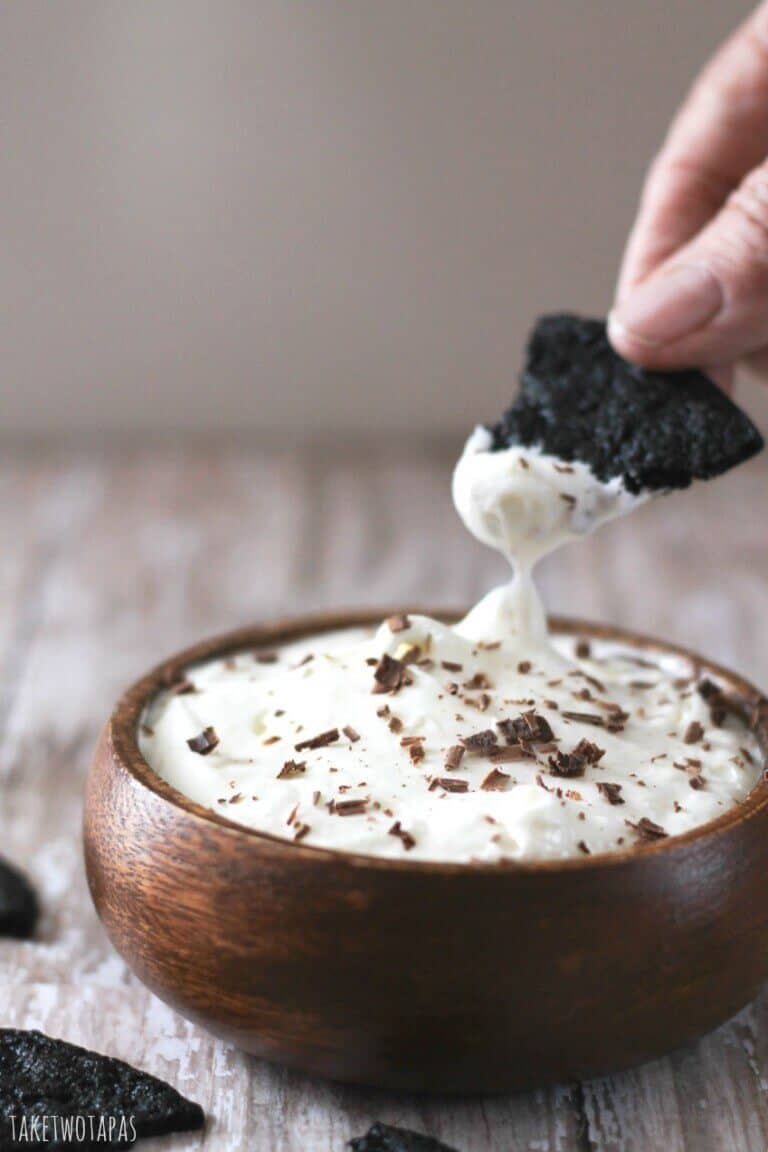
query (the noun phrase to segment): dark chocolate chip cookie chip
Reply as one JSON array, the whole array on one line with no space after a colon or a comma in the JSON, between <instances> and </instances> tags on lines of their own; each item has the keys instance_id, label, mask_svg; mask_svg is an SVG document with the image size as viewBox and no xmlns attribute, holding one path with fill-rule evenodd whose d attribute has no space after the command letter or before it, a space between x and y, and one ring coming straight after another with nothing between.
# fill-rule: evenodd
<instances>
[{"instance_id":1,"label":"dark chocolate chip cookie chip","mask_svg":"<svg viewBox=\"0 0 768 1152\"><path fill-rule=\"evenodd\" d=\"M201 1128L205 1119L201 1108L164 1082L122 1062L45 1035L40 1032L0 1029L0 1148L25 1147L33 1138L35 1117L39 1126L45 1118L45 1148L114 1148L130 1146L135 1139Z\"/></svg>"},{"instance_id":2,"label":"dark chocolate chip cookie chip","mask_svg":"<svg viewBox=\"0 0 768 1152\"><path fill-rule=\"evenodd\" d=\"M695 479L708 480L749 459L763 448L763 439L751 421L707 376L695 369L671 374L644 370L620 358L607 339L605 321L557 313L540 318L531 334L518 398L491 431L494 451L515 445L539 448L568 462L582 461L604 482L620 476L629 492L685 488Z\"/></svg>"},{"instance_id":3,"label":"dark chocolate chip cookie chip","mask_svg":"<svg viewBox=\"0 0 768 1152\"><path fill-rule=\"evenodd\" d=\"M350 1141L348 1146L355 1152L457 1152L449 1147L428 1136L404 1129L376 1122L364 1136Z\"/></svg>"},{"instance_id":4,"label":"dark chocolate chip cookie chip","mask_svg":"<svg viewBox=\"0 0 768 1152\"><path fill-rule=\"evenodd\" d=\"M33 936L38 918L39 908L37 897L28 879L18 870L8 862L0 859L0 936L27 939Z\"/></svg>"}]
</instances>

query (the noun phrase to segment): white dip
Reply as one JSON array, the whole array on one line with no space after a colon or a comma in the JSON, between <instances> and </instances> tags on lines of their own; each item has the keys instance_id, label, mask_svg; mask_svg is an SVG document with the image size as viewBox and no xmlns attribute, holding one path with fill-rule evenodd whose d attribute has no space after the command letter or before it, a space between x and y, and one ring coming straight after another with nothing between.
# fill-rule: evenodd
<instances>
[{"instance_id":1,"label":"white dip","mask_svg":"<svg viewBox=\"0 0 768 1152\"><path fill-rule=\"evenodd\" d=\"M139 740L144 757L160 776L190 798L244 825L311 845L376 855L460 862L555 858L616 850L677 834L711 820L744 798L759 778L763 761L755 739L743 722L701 694L688 661L670 656L650 665L644 654L594 641L586 652L570 638L550 637L531 579L531 568L543 554L638 504L618 480L603 485L583 464L566 465L535 450L515 448L491 453L488 432L479 428L470 438L455 471L453 489L457 509L473 535L507 554L516 571L511 583L490 593L454 628L418 615L383 623L375 633L358 630L321 634L267 654L245 653L188 669L188 683L155 699L143 719Z\"/></svg>"}]
</instances>

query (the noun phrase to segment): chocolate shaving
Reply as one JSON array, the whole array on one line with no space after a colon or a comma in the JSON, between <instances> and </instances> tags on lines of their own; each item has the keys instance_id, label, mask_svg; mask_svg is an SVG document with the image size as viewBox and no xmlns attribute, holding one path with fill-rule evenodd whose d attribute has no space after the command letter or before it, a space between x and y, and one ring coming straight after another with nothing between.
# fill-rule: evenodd
<instances>
[{"instance_id":1,"label":"chocolate shaving","mask_svg":"<svg viewBox=\"0 0 768 1152\"><path fill-rule=\"evenodd\" d=\"M386 622L392 632L397 633L409 629L411 626L411 622L408 616L403 613L402 613L391 616Z\"/></svg>"},{"instance_id":2,"label":"chocolate shaving","mask_svg":"<svg viewBox=\"0 0 768 1152\"><path fill-rule=\"evenodd\" d=\"M623 719L619 719L619 713L615 714L606 718L598 714L564 710L560 713L564 718L579 723L583 723L605 728L609 731L614 732L621 731L623 727L623 720L627 718L625 712L620 714Z\"/></svg>"},{"instance_id":3,"label":"chocolate shaving","mask_svg":"<svg viewBox=\"0 0 768 1152\"><path fill-rule=\"evenodd\" d=\"M525 759L536 759L536 754L533 747L528 744L520 744L512 746L499 746L492 748L488 754L488 757L492 763L505 763L518 762Z\"/></svg>"},{"instance_id":4,"label":"chocolate shaving","mask_svg":"<svg viewBox=\"0 0 768 1152\"><path fill-rule=\"evenodd\" d=\"M497 722L497 726L500 730L509 744L513 744L521 742L535 743L549 743L554 741L554 735L547 719L533 710L529 710L515 718Z\"/></svg>"},{"instance_id":5,"label":"chocolate shaving","mask_svg":"<svg viewBox=\"0 0 768 1152\"><path fill-rule=\"evenodd\" d=\"M260 651L254 653L254 659L257 663L264 664L272 664L278 661L278 654L274 651Z\"/></svg>"},{"instance_id":6,"label":"chocolate shaving","mask_svg":"<svg viewBox=\"0 0 768 1152\"><path fill-rule=\"evenodd\" d=\"M384 652L374 670L374 686L372 690L374 693L397 692L403 685L411 682L404 663Z\"/></svg>"},{"instance_id":7,"label":"chocolate shaving","mask_svg":"<svg viewBox=\"0 0 768 1152\"><path fill-rule=\"evenodd\" d=\"M705 788L705 781L703 777L700 773L690 776L689 783L690 787L695 790L701 790Z\"/></svg>"},{"instance_id":8,"label":"chocolate shaving","mask_svg":"<svg viewBox=\"0 0 768 1152\"><path fill-rule=\"evenodd\" d=\"M469 789L469 782L464 779L460 779L453 777L436 777L432 779L428 790L433 791L438 787L442 787L445 791L455 793L466 793Z\"/></svg>"},{"instance_id":9,"label":"chocolate shaving","mask_svg":"<svg viewBox=\"0 0 768 1152\"><path fill-rule=\"evenodd\" d=\"M404 725L401 719L395 715L393 715L389 718L388 725L389 731L396 734L402 731Z\"/></svg>"},{"instance_id":10,"label":"chocolate shaving","mask_svg":"<svg viewBox=\"0 0 768 1152\"><path fill-rule=\"evenodd\" d=\"M464 753L464 747L460 745L453 745L448 748L446 754L444 764L445 769L451 771L455 771L459 766L462 760Z\"/></svg>"},{"instance_id":11,"label":"chocolate shaving","mask_svg":"<svg viewBox=\"0 0 768 1152\"><path fill-rule=\"evenodd\" d=\"M219 743L219 739L213 727L208 726L198 735L187 740L187 745L192 751L204 756L210 754L216 747Z\"/></svg>"},{"instance_id":12,"label":"chocolate shaving","mask_svg":"<svg viewBox=\"0 0 768 1152\"><path fill-rule=\"evenodd\" d=\"M702 738L704 734L704 729L699 721L695 720L689 723L684 734L683 739L684 743L689 744L698 743Z\"/></svg>"},{"instance_id":13,"label":"chocolate shaving","mask_svg":"<svg viewBox=\"0 0 768 1152\"><path fill-rule=\"evenodd\" d=\"M704 678L697 684L697 691L709 706L712 724L716 727L722 726L729 711L738 715L740 710L736 701L730 697L716 684L708 678Z\"/></svg>"},{"instance_id":14,"label":"chocolate shaving","mask_svg":"<svg viewBox=\"0 0 768 1152\"><path fill-rule=\"evenodd\" d=\"M400 839L406 851L413 849L416 845L416 841L413 835L402 827L401 823L398 819L389 829L389 834Z\"/></svg>"},{"instance_id":15,"label":"chocolate shaving","mask_svg":"<svg viewBox=\"0 0 768 1152\"><path fill-rule=\"evenodd\" d=\"M301 823L296 826L294 836L294 840L298 842L305 838L311 830L311 826L305 823Z\"/></svg>"},{"instance_id":16,"label":"chocolate shaving","mask_svg":"<svg viewBox=\"0 0 768 1152\"><path fill-rule=\"evenodd\" d=\"M596 786L600 794L612 805L623 805L625 801L621 794L622 787L621 784L599 781Z\"/></svg>"},{"instance_id":17,"label":"chocolate shaving","mask_svg":"<svg viewBox=\"0 0 768 1152\"><path fill-rule=\"evenodd\" d=\"M508 743L513 745L518 743L518 737L514 721L510 719L497 721L497 726Z\"/></svg>"},{"instance_id":18,"label":"chocolate shaving","mask_svg":"<svg viewBox=\"0 0 768 1152\"><path fill-rule=\"evenodd\" d=\"M330 745L339 739L339 731L336 727L294 745L295 751L314 750Z\"/></svg>"},{"instance_id":19,"label":"chocolate shaving","mask_svg":"<svg viewBox=\"0 0 768 1152\"><path fill-rule=\"evenodd\" d=\"M496 768L493 768L483 780L481 786L481 790L492 791L501 791L505 790L510 780L510 775Z\"/></svg>"},{"instance_id":20,"label":"chocolate shaving","mask_svg":"<svg viewBox=\"0 0 768 1152\"><path fill-rule=\"evenodd\" d=\"M523 660L518 663L517 668L517 672L522 675L526 675L531 671L532 665L531 661L527 660Z\"/></svg>"},{"instance_id":21,"label":"chocolate shaving","mask_svg":"<svg viewBox=\"0 0 768 1152\"><path fill-rule=\"evenodd\" d=\"M344 726L342 729L343 734L348 738L351 743L355 743L359 741L361 737L357 731L352 726Z\"/></svg>"},{"instance_id":22,"label":"chocolate shaving","mask_svg":"<svg viewBox=\"0 0 768 1152\"><path fill-rule=\"evenodd\" d=\"M461 742L465 750L472 752L484 753L497 745L498 738L495 732L491 729L487 729L465 737L460 737Z\"/></svg>"},{"instance_id":23,"label":"chocolate shaving","mask_svg":"<svg viewBox=\"0 0 768 1152\"><path fill-rule=\"evenodd\" d=\"M575 647L575 656L579 659L589 659L591 655L591 646L589 641L582 638L577 641Z\"/></svg>"},{"instance_id":24,"label":"chocolate shaving","mask_svg":"<svg viewBox=\"0 0 768 1152\"><path fill-rule=\"evenodd\" d=\"M658 664L654 662L635 654L622 654L621 659L625 662L630 663L638 667L649 669L659 670Z\"/></svg>"},{"instance_id":25,"label":"chocolate shaving","mask_svg":"<svg viewBox=\"0 0 768 1152\"><path fill-rule=\"evenodd\" d=\"M484 692L479 697L463 696L462 699L465 705L476 709L484 713L491 704L491 698L489 694Z\"/></svg>"},{"instance_id":26,"label":"chocolate shaving","mask_svg":"<svg viewBox=\"0 0 768 1152\"><path fill-rule=\"evenodd\" d=\"M288 760L283 765L276 779L291 779L303 775L306 771L306 761L302 761L298 762L294 760Z\"/></svg>"},{"instance_id":27,"label":"chocolate shaving","mask_svg":"<svg viewBox=\"0 0 768 1152\"><path fill-rule=\"evenodd\" d=\"M622 724L629 719L629 713L623 709L615 702L593 698L596 706L610 713L607 724L618 723Z\"/></svg>"},{"instance_id":28,"label":"chocolate shaving","mask_svg":"<svg viewBox=\"0 0 768 1152\"><path fill-rule=\"evenodd\" d=\"M481 672L476 672L471 678L464 682L463 687L469 690L478 690L491 688L492 686L486 675Z\"/></svg>"},{"instance_id":29,"label":"chocolate shaving","mask_svg":"<svg viewBox=\"0 0 768 1152\"><path fill-rule=\"evenodd\" d=\"M697 690L700 696L705 700L710 700L722 694L722 689L709 678L702 678L697 685Z\"/></svg>"},{"instance_id":30,"label":"chocolate shaving","mask_svg":"<svg viewBox=\"0 0 768 1152\"><path fill-rule=\"evenodd\" d=\"M580 840L577 845L578 849L584 854L589 855L592 853L584 840Z\"/></svg>"},{"instance_id":31,"label":"chocolate shaving","mask_svg":"<svg viewBox=\"0 0 768 1152\"><path fill-rule=\"evenodd\" d=\"M597 678L581 669L574 669L567 674L571 677L583 679L599 692L604 693L606 690L605 685Z\"/></svg>"},{"instance_id":32,"label":"chocolate shaving","mask_svg":"<svg viewBox=\"0 0 768 1152\"><path fill-rule=\"evenodd\" d=\"M407 736L403 736L400 741L401 746L405 747L409 747L413 745L423 743L426 737L419 735L411 735Z\"/></svg>"},{"instance_id":33,"label":"chocolate shaving","mask_svg":"<svg viewBox=\"0 0 768 1152\"><path fill-rule=\"evenodd\" d=\"M441 660L441 667L446 670L452 672L459 672L463 670L463 665L458 662L447 660Z\"/></svg>"},{"instance_id":34,"label":"chocolate shaving","mask_svg":"<svg viewBox=\"0 0 768 1152\"><path fill-rule=\"evenodd\" d=\"M409 746L409 755L412 762L417 763L423 759L425 755L424 747L422 743L414 743Z\"/></svg>"},{"instance_id":35,"label":"chocolate shaving","mask_svg":"<svg viewBox=\"0 0 768 1152\"><path fill-rule=\"evenodd\" d=\"M600 748L599 746L583 737L575 747L573 751L577 755L585 759L588 764L595 764L599 762L605 754L605 750Z\"/></svg>"},{"instance_id":36,"label":"chocolate shaving","mask_svg":"<svg viewBox=\"0 0 768 1152\"><path fill-rule=\"evenodd\" d=\"M365 813L368 803L368 797L361 799L353 799L337 801L332 801L331 811L338 816L351 816Z\"/></svg>"},{"instance_id":37,"label":"chocolate shaving","mask_svg":"<svg viewBox=\"0 0 768 1152\"><path fill-rule=\"evenodd\" d=\"M668 837L668 834L662 826L646 817L642 817L637 823L626 821L627 825L635 830L641 840L651 842Z\"/></svg>"},{"instance_id":38,"label":"chocolate shaving","mask_svg":"<svg viewBox=\"0 0 768 1152\"><path fill-rule=\"evenodd\" d=\"M566 753L558 750L555 755L548 758L548 766L552 775L570 778L584 776L586 762L584 758L574 752Z\"/></svg>"}]
</instances>

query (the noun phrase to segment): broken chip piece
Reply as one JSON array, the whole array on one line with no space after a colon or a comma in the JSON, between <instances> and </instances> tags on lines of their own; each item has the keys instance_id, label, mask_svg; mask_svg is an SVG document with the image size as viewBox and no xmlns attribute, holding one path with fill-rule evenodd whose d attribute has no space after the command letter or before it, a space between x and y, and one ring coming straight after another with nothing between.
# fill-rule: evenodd
<instances>
[{"instance_id":1,"label":"broken chip piece","mask_svg":"<svg viewBox=\"0 0 768 1152\"><path fill-rule=\"evenodd\" d=\"M39 906L36 894L26 876L7 861L0 860L0 936L27 939L33 937L39 913Z\"/></svg>"},{"instance_id":2,"label":"broken chip piece","mask_svg":"<svg viewBox=\"0 0 768 1152\"><path fill-rule=\"evenodd\" d=\"M670 374L644 370L620 358L608 341L605 321L557 313L539 319L530 337L519 397L491 430L494 451L515 445L534 446L565 461L586 463L602 482L620 476L628 492L685 488L695 479L712 479L761 451L764 440L749 418L708 377L694 369Z\"/></svg>"},{"instance_id":3,"label":"broken chip piece","mask_svg":"<svg viewBox=\"0 0 768 1152\"><path fill-rule=\"evenodd\" d=\"M457 1152L457 1150L446 1145L433 1138L413 1131L376 1122L363 1137L350 1140L348 1146L355 1152Z\"/></svg>"},{"instance_id":4,"label":"broken chip piece","mask_svg":"<svg viewBox=\"0 0 768 1152\"><path fill-rule=\"evenodd\" d=\"M77 1141L57 1138L46 1146L125 1147L136 1139L202 1128L205 1117L200 1106L188 1100L163 1081L120 1061L35 1031L0 1029L0 1148L15 1147L14 1129L20 1133L24 1120L37 1116L55 1117L62 1132L66 1132L65 1123L77 1119L94 1122L98 1135L86 1126L87 1141ZM121 1128L120 1120L130 1123L127 1132Z\"/></svg>"}]
</instances>

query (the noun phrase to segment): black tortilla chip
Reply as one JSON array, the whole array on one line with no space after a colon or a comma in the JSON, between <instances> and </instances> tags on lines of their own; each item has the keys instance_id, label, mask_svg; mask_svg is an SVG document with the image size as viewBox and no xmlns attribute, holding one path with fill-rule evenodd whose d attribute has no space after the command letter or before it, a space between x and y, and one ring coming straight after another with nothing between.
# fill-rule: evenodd
<instances>
[{"instance_id":1,"label":"black tortilla chip","mask_svg":"<svg viewBox=\"0 0 768 1152\"><path fill-rule=\"evenodd\" d=\"M428 1136L404 1129L377 1122L369 1129L365 1136L349 1141L349 1146L355 1152L456 1152L456 1150L447 1146Z\"/></svg>"},{"instance_id":2,"label":"black tortilla chip","mask_svg":"<svg viewBox=\"0 0 768 1152\"><path fill-rule=\"evenodd\" d=\"M39 913L39 906L36 894L26 876L9 863L0 859L0 935L20 939L27 939L33 937Z\"/></svg>"},{"instance_id":3,"label":"black tortilla chip","mask_svg":"<svg viewBox=\"0 0 768 1152\"><path fill-rule=\"evenodd\" d=\"M492 429L494 451L515 445L535 446L568 462L585 462L602 482L620 476L629 492L685 488L695 479L710 480L761 451L764 440L749 418L704 374L696 370L668 373L643 370L621 358L608 341L604 321L557 313L539 319L530 337L519 397Z\"/></svg>"},{"instance_id":4,"label":"black tortilla chip","mask_svg":"<svg viewBox=\"0 0 768 1152\"><path fill-rule=\"evenodd\" d=\"M48 1117L46 1148L116 1148L129 1146L134 1139L201 1128L205 1122L201 1107L187 1100L166 1083L120 1061L50 1037L36 1031L0 1029L0 1148L24 1147L19 1141L22 1122L30 1132L34 1118ZM76 1140L74 1122L80 1117L80 1132L85 1131L86 1139ZM103 1138L110 1118L114 1119L110 1138ZM51 1117L57 1117L56 1127L52 1126ZM103 1132L97 1132L100 1118Z\"/></svg>"}]
</instances>

